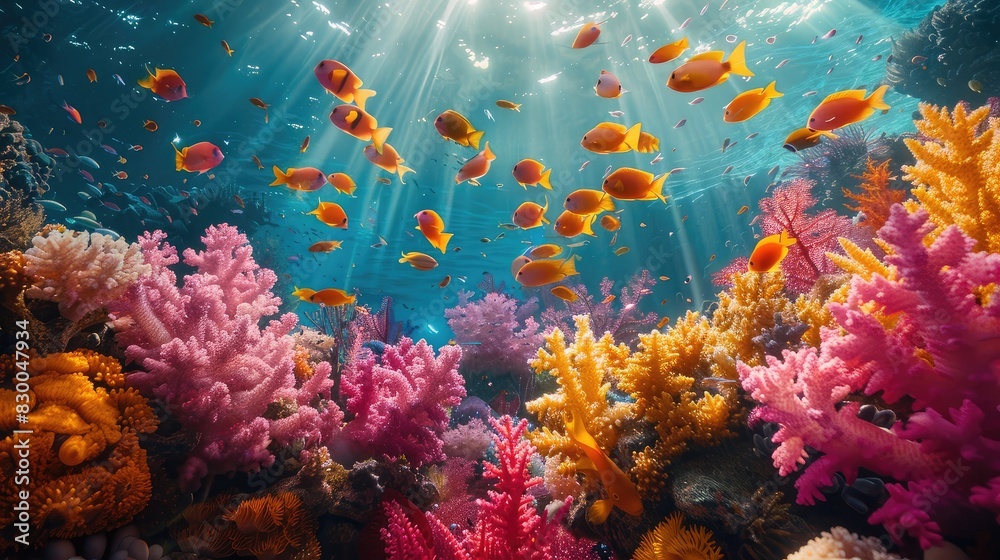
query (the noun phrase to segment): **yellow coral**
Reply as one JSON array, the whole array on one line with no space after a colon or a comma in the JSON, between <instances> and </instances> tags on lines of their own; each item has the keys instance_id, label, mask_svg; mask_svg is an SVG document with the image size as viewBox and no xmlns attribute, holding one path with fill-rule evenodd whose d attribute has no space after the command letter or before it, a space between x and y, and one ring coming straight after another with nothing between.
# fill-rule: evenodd
<instances>
[{"instance_id":1,"label":"yellow coral","mask_svg":"<svg viewBox=\"0 0 1000 560\"><path fill-rule=\"evenodd\" d=\"M14 250L4 253L0 253L0 304L8 305L22 293L27 287L29 283L25 270L26 260L23 254L19 251Z\"/></svg>"},{"instance_id":2,"label":"yellow coral","mask_svg":"<svg viewBox=\"0 0 1000 560\"><path fill-rule=\"evenodd\" d=\"M676 512L644 535L638 548L635 552L632 560L723 560L722 551L715 543L713 534L703 526L683 527L683 517L681 513Z\"/></svg>"},{"instance_id":3,"label":"yellow coral","mask_svg":"<svg viewBox=\"0 0 1000 560\"><path fill-rule=\"evenodd\" d=\"M988 105L969 113L959 104L953 112L922 103L919 108L923 119L915 122L918 131L930 140L908 139L904 141L916 159L915 166L904 166L904 179L914 183L913 193L938 227L931 237L935 237L944 228L953 224L978 242L976 249L1000 253L1000 175L996 172L1000 164L1000 135L996 134L1000 121L986 122L989 112Z\"/></svg>"},{"instance_id":4,"label":"yellow coral","mask_svg":"<svg viewBox=\"0 0 1000 560\"><path fill-rule=\"evenodd\" d=\"M720 293L718 307L712 317L712 325L717 336L714 343L720 351L725 350L717 358L711 369L713 376L733 380L737 380L736 363L737 359L752 366L764 364L762 351L751 339L775 326L774 313L791 315L794 310L784 291L784 277L780 272L768 273L745 272L733 275L734 286L730 289Z\"/></svg>"}]
</instances>

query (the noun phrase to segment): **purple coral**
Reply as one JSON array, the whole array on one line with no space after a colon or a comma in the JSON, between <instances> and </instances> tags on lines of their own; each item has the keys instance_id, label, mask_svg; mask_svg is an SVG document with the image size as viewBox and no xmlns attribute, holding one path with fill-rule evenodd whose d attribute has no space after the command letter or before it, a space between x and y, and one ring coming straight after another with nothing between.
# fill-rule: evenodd
<instances>
[{"instance_id":1,"label":"purple coral","mask_svg":"<svg viewBox=\"0 0 1000 560\"><path fill-rule=\"evenodd\" d=\"M575 333L573 317L577 315L589 315L592 331L599 336L606 332L611 334L616 342L630 344L636 343L638 334L652 329L658 320L655 312L642 313L640 308L641 300L651 293L656 281L646 269L631 278L621 289L620 294L614 294L615 282L606 276L600 283L601 301L595 301L595 296L590 295L583 284L576 284L569 286L579 296L573 302L563 301L561 308L549 307L542 312L542 320L548 330L558 327L565 333Z\"/></svg>"},{"instance_id":2,"label":"purple coral","mask_svg":"<svg viewBox=\"0 0 1000 560\"><path fill-rule=\"evenodd\" d=\"M774 440L781 444L772 457L783 474L797 469L807 445L824 454L799 477L799 503L812 503L838 470L852 482L860 466L901 481L887 485L890 498L868 521L885 524L895 537L909 532L925 549L938 543L956 519L968 519L985 513L1000 520L1000 385L1000 350L994 342L1000 338L1000 301L988 289L1000 282L1000 254L971 253L975 242L951 225L928 248L922 241L931 229L924 210L911 214L897 204L879 235L894 250L885 260L895 268L899 280L853 278L847 302L829 306L841 329L824 329L821 350L807 349L785 354L784 364L769 356L767 366L753 368L740 364L741 382L760 404L754 416L782 425ZM885 431L856 417L857 403L842 403L849 394L860 392L878 394L890 404L906 396L913 398L912 413ZM880 316L871 314L872 303Z\"/></svg>"},{"instance_id":3,"label":"purple coral","mask_svg":"<svg viewBox=\"0 0 1000 560\"><path fill-rule=\"evenodd\" d=\"M322 362L314 366L314 375L299 386L294 375L294 339L288 334L298 322L294 314L287 314L260 329L260 320L277 312L279 300L270 290L277 278L273 271L256 266L247 238L230 225L210 226L202 240L207 249L197 252L188 248L184 253L184 263L197 269L178 287L175 273L168 267L179 262L176 249L163 241L167 235L159 231L138 238L146 261L153 270L128 289L123 297L109 305L115 324L117 341L126 347L126 357L140 368L128 375L128 382L142 391L164 401L182 426L201 433L200 440L180 468L182 485L188 489L196 488L205 475L236 470L253 470L274 462L269 444L286 445L296 438L314 444L338 431L343 415L332 401L320 410L309 405L318 396L330 399L330 364ZM266 414L276 404L278 412Z\"/></svg>"},{"instance_id":4,"label":"purple coral","mask_svg":"<svg viewBox=\"0 0 1000 560\"><path fill-rule=\"evenodd\" d=\"M537 301L534 297L523 303L500 291L488 291L482 299L470 302L473 292L460 291L458 305L445 311L445 315L458 343L467 344L462 367L464 374L501 374L508 373L518 379L527 379L532 373L528 363L542 343L542 329L533 316L538 310Z\"/></svg>"},{"instance_id":5,"label":"purple coral","mask_svg":"<svg viewBox=\"0 0 1000 560\"><path fill-rule=\"evenodd\" d=\"M378 359L372 351L364 350L342 372L340 395L346 399L345 409L352 418L343 430L343 438L334 438L327 441L328 446L350 456L370 456L372 451L391 457L403 455L414 466L444 460L441 436L448 424L447 408L458 405L465 395L464 382L457 369L463 353L458 346L444 346L435 358L434 349L423 340L416 343L404 336L397 345L387 345Z\"/></svg>"}]
</instances>

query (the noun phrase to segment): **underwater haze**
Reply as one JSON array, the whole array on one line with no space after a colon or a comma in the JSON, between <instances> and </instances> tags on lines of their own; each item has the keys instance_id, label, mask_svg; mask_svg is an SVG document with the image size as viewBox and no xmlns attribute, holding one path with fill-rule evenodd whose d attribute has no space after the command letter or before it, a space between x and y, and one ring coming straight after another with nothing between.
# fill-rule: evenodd
<instances>
[{"instance_id":1,"label":"underwater haze","mask_svg":"<svg viewBox=\"0 0 1000 560\"><path fill-rule=\"evenodd\" d=\"M994 558L1000 509L1000 351L1000 236L1000 70L1000 6L991 0L572 0L208 1L148 2L41 0L0 4L0 321L1 553L13 558L694 558Z\"/></svg>"}]
</instances>

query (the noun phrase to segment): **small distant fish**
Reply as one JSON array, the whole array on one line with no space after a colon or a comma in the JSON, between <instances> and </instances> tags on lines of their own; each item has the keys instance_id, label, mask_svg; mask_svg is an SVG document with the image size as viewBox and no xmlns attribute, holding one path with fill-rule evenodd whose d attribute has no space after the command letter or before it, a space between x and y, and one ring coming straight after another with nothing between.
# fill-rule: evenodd
<instances>
[{"instance_id":1,"label":"small distant fish","mask_svg":"<svg viewBox=\"0 0 1000 560\"><path fill-rule=\"evenodd\" d=\"M607 176L611 173L612 169L612 165L608 165L603 175L602 174L602 179L607 178Z\"/></svg>"},{"instance_id":2,"label":"small distant fish","mask_svg":"<svg viewBox=\"0 0 1000 560\"><path fill-rule=\"evenodd\" d=\"M857 45L861 43L863 38L863 35L859 35L857 39L855 44Z\"/></svg>"},{"instance_id":3,"label":"small distant fish","mask_svg":"<svg viewBox=\"0 0 1000 560\"><path fill-rule=\"evenodd\" d=\"M620 46L624 47L631 41L633 37L632 34L628 34L623 41Z\"/></svg>"},{"instance_id":4,"label":"small distant fish","mask_svg":"<svg viewBox=\"0 0 1000 560\"><path fill-rule=\"evenodd\" d=\"M806 92L801 96L803 97L807 97L815 95L819 92L815 90L811 90Z\"/></svg>"},{"instance_id":5,"label":"small distant fish","mask_svg":"<svg viewBox=\"0 0 1000 560\"><path fill-rule=\"evenodd\" d=\"M703 16L706 12L710 4L711 3L706 3L706 4L701 10L699 14L701 16Z\"/></svg>"},{"instance_id":6,"label":"small distant fish","mask_svg":"<svg viewBox=\"0 0 1000 560\"><path fill-rule=\"evenodd\" d=\"M42 37L44 42L50 42L52 39L52 35L48 33L46 33L42 35Z\"/></svg>"},{"instance_id":7,"label":"small distant fish","mask_svg":"<svg viewBox=\"0 0 1000 560\"><path fill-rule=\"evenodd\" d=\"M379 177L375 180L379 183L387 185L391 184L391 180L389 178L383 177Z\"/></svg>"},{"instance_id":8,"label":"small distant fish","mask_svg":"<svg viewBox=\"0 0 1000 560\"><path fill-rule=\"evenodd\" d=\"M671 175L676 174L681 172L685 170L687 168L680 167L676 167L678 168L673 168L670 172Z\"/></svg>"},{"instance_id":9,"label":"small distant fish","mask_svg":"<svg viewBox=\"0 0 1000 560\"><path fill-rule=\"evenodd\" d=\"M229 57L232 57L235 51L231 48L226 40L221 40L221 45L224 49Z\"/></svg>"},{"instance_id":10,"label":"small distant fish","mask_svg":"<svg viewBox=\"0 0 1000 560\"><path fill-rule=\"evenodd\" d=\"M726 167L724 171L723 170L722 175L725 175L732 171L735 168L733 167L735 166L731 165L727 167Z\"/></svg>"},{"instance_id":11,"label":"small distant fish","mask_svg":"<svg viewBox=\"0 0 1000 560\"><path fill-rule=\"evenodd\" d=\"M94 177L90 173L85 170L79 168L78 173L82 176L89 182L94 182Z\"/></svg>"},{"instance_id":12,"label":"small distant fish","mask_svg":"<svg viewBox=\"0 0 1000 560\"><path fill-rule=\"evenodd\" d=\"M95 70L91 68L86 71L86 74L90 83L93 83L98 81L97 75Z\"/></svg>"},{"instance_id":13,"label":"small distant fish","mask_svg":"<svg viewBox=\"0 0 1000 560\"><path fill-rule=\"evenodd\" d=\"M40 199L35 199L35 202L42 206L48 210L53 210L63 212L67 210L65 206L58 202L54 200Z\"/></svg>"},{"instance_id":14,"label":"small distant fish","mask_svg":"<svg viewBox=\"0 0 1000 560\"><path fill-rule=\"evenodd\" d=\"M619 118L624 116L625 115L624 111L617 110L615 111L608 111L610 116Z\"/></svg>"},{"instance_id":15,"label":"small distant fish","mask_svg":"<svg viewBox=\"0 0 1000 560\"><path fill-rule=\"evenodd\" d=\"M790 61L790 59L783 59L776 67L776 69L779 69L783 67L789 63Z\"/></svg>"},{"instance_id":16,"label":"small distant fish","mask_svg":"<svg viewBox=\"0 0 1000 560\"><path fill-rule=\"evenodd\" d=\"M59 148L48 148L43 151L57 157L67 157L70 155L66 151Z\"/></svg>"},{"instance_id":17,"label":"small distant fish","mask_svg":"<svg viewBox=\"0 0 1000 560\"><path fill-rule=\"evenodd\" d=\"M612 302L616 299L615 295L612 294L607 296L601 301L601 304L608 304Z\"/></svg>"},{"instance_id":18,"label":"small distant fish","mask_svg":"<svg viewBox=\"0 0 1000 560\"><path fill-rule=\"evenodd\" d=\"M735 35L730 34L725 37L725 40L729 43L735 43L737 39L737 36Z\"/></svg>"},{"instance_id":19,"label":"small distant fish","mask_svg":"<svg viewBox=\"0 0 1000 560\"><path fill-rule=\"evenodd\" d=\"M921 64L927 60L927 57L919 55L916 55L918 56L915 56L911 59L911 63L916 64Z\"/></svg>"},{"instance_id":20,"label":"small distant fish","mask_svg":"<svg viewBox=\"0 0 1000 560\"><path fill-rule=\"evenodd\" d=\"M689 105L695 105L699 104L704 101L704 97L698 97L689 102Z\"/></svg>"},{"instance_id":21,"label":"small distant fish","mask_svg":"<svg viewBox=\"0 0 1000 560\"><path fill-rule=\"evenodd\" d=\"M124 180L128 178L128 176L127 172L123 171L118 171L113 175L117 178L121 180Z\"/></svg>"},{"instance_id":22,"label":"small distant fish","mask_svg":"<svg viewBox=\"0 0 1000 560\"><path fill-rule=\"evenodd\" d=\"M241 197L237 195L233 195L233 199L236 204L241 208L245 208L245 203Z\"/></svg>"},{"instance_id":23,"label":"small distant fish","mask_svg":"<svg viewBox=\"0 0 1000 560\"><path fill-rule=\"evenodd\" d=\"M649 164L653 165L662 161L663 157L662 158L662 153L659 153Z\"/></svg>"},{"instance_id":24,"label":"small distant fish","mask_svg":"<svg viewBox=\"0 0 1000 560\"><path fill-rule=\"evenodd\" d=\"M152 120L146 120L143 125L143 127L147 130L151 132L156 132L154 131L158 130L158 126L156 122Z\"/></svg>"},{"instance_id":25,"label":"small distant fish","mask_svg":"<svg viewBox=\"0 0 1000 560\"><path fill-rule=\"evenodd\" d=\"M258 169L264 169L264 166L258 156L254 155L252 157L253 162L257 165Z\"/></svg>"},{"instance_id":26,"label":"small distant fish","mask_svg":"<svg viewBox=\"0 0 1000 560\"><path fill-rule=\"evenodd\" d=\"M484 109L484 112L487 118L490 120L495 122L495 120L492 114L491 113L488 109Z\"/></svg>"},{"instance_id":27,"label":"small distant fish","mask_svg":"<svg viewBox=\"0 0 1000 560\"><path fill-rule=\"evenodd\" d=\"M113 78L119 85L124 86L126 85L122 77L118 74L113 74Z\"/></svg>"},{"instance_id":28,"label":"small distant fish","mask_svg":"<svg viewBox=\"0 0 1000 560\"><path fill-rule=\"evenodd\" d=\"M582 171L589 165L590 161L588 160L581 165L581 166L578 171Z\"/></svg>"},{"instance_id":29,"label":"small distant fish","mask_svg":"<svg viewBox=\"0 0 1000 560\"><path fill-rule=\"evenodd\" d=\"M768 44L774 44L776 40L776 36L771 36L767 38L766 37L765 42Z\"/></svg>"},{"instance_id":30,"label":"small distant fish","mask_svg":"<svg viewBox=\"0 0 1000 560\"><path fill-rule=\"evenodd\" d=\"M686 123L687 122L686 119L681 119L674 127L674 128L678 128L683 127Z\"/></svg>"},{"instance_id":31,"label":"small distant fish","mask_svg":"<svg viewBox=\"0 0 1000 560\"><path fill-rule=\"evenodd\" d=\"M776 165L770 169L767 173L768 177L772 177L776 174L779 169L780 166Z\"/></svg>"},{"instance_id":32,"label":"small distant fish","mask_svg":"<svg viewBox=\"0 0 1000 560\"><path fill-rule=\"evenodd\" d=\"M977 93L982 93L982 83L977 80L973 79L968 82L969 89Z\"/></svg>"},{"instance_id":33,"label":"small distant fish","mask_svg":"<svg viewBox=\"0 0 1000 560\"><path fill-rule=\"evenodd\" d=\"M753 176L752 174L747 176L746 176L743 181L744 186L748 186L749 182Z\"/></svg>"},{"instance_id":34,"label":"small distant fish","mask_svg":"<svg viewBox=\"0 0 1000 560\"><path fill-rule=\"evenodd\" d=\"M837 33L837 29L832 29L822 36L822 39L828 39L833 37Z\"/></svg>"},{"instance_id":35,"label":"small distant fish","mask_svg":"<svg viewBox=\"0 0 1000 560\"><path fill-rule=\"evenodd\" d=\"M750 134L744 139L750 140L748 139L751 139L756 138L759 134L758 132L754 132Z\"/></svg>"},{"instance_id":36,"label":"small distant fish","mask_svg":"<svg viewBox=\"0 0 1000 560\"><path fill-rule=\"evenodd\" d=\"M96 161L89 157L85 156L79 156L78 154L77 159L94 169L100 169L99 165Z\"/></svg>"},{"instance_id":37,"label":"small distant fish","mask_svg":"<svg viewBox=\"0 0 1000 560\"><path fill-rule=\"evenodd\" d=\"M13 81L16 85L21 86L30 83L31 79L30 74L26 72L19 76L15 76L15 78Z\"/></svg>"},{"instance_id":38,"label":"small distant fish","mask_svg":"<svg viewBox=\"0 0 1000 560\"><path fill-rule=\"evenodd\" d=\"M693 19L689 17L680 25L679 29L683 30L684 29L689 25L692 20Z\"/></svg>"},{"instance_id":39,"label":"small distant fish","mask_svg":"<svg viewBox=\"0 0 1000 560\"><path fill-rule=\"evenodd\" d=\"M817 41L819 37L818 36L814 36L813 41L812 39L811 44L815 44Z\"/></svg>"},{"instance_id":40,"label":"small distant fish","mask_svg":"<svg viewBox=\"0 0 1000 560\"><path fill-rule=\"evenodd\" d=\"M569 288L565 286L556 286L551 288L550 292L555 296L566 301L575 301L578 297L576 293Z\"/></svg>"},{"instance_id":41,"label":"small distant fish","mask_svg":"<svg viewBox=\"0 0 1000 560\"><path fill-rule=\"evenodd\" d=\"M737 215L741 215L749 210L749 206L745 205L743 205L738 209L737 214Z\"/></svg>"},{"instance_id":42,"label":"small distant fish","mask_svg":"<svg viewBox=\"0 0 1000 560\"><path fill-rule=\"evenodd\" d=\"M195 14L194 19L201 24L211 29L214 21L209 19L208 17L202 14Z\"/></svg>"},{"instance_id":43,"label":"small distant fish","mask_svg":"<svg viewBox=\"0 0 1000 560\"><path fill-rule=\"evenodd\" d=\"M310 137L308 134L303 141L300 148L300 153L305 153L308 148L310 141Z\"/></svg>"},{"instance_id":44,"label":"small distant fish","mask_svg":"<svg viewBox=\"0 0 1000 560\"><path fill-rule=\"evenodd\" d=\"M692 278L692 276L691 275L687 275L684 281L684 284L688 284L691 282Z\"/></svg>"},{"instance_id":45,"label":"small distant fish","mask_svg":"<svg viewBox=\"0 0 1000 560\"><path fill-rule=\"evenodd\" d=\"M620 247L614 251L615 256L620 256L625 254L629 252L631 250L627 247L622 246L624 247Z\"/></svg>"},{"instance_id":46,"label":"small distant fish","mask_svg":"<svg viewBox=\"0 0 1000 560\"><path fill-rule=\"evenodd\" d=\"M937 84L943 87L947 87L947 81L942 77L938 77L936 80Z\"/></svg>"},{"instance_id":47,"label":"small distant fish","mask_svg":"<svg viewBox=\"0 0 1000 560\"><path fill-rule=\"evenodd\" d=\"M882 59L882 55L880 54L872 58L872 61L878 61Z\"/></svg>"},{"instance_id":48,"label":"small distant fish","mask_svg":"<svg viewBox=\"0 0 1000 560\"><path fill-rule=\"evenodd\" d=\"M194 119L192 122L192 124L196 127L200 127L202 123L201 122L199 119Z\"/></svg>"},{"instance_id":49,"label":"small distant fish","mask_svg":"<svg viewBox=\"0 0 1000 560\"><path fill-rule=\"evenodd\" d=\"M730 144L730 138L726 137L723 142L721 151L724 153L729 146Z\"/></svg>"},{"instance_id":50,"label":"small distant fish","mask_svg":"<svg viewBox=\"0 0 1000 560\"><path fill-rule=\"evenodd\" d=\"M495 104L499 107L509 109L518 112L522 104L516 104L510 101L504 100L498 100Z\"/></svg>"},{"instance_id":51,"label":"small distant fish","mask_svg":"<svg viewBox=\"0 0 1000 560\"><path fill-rule=\"evenodd\" d=\"M248 100L255 106L264 110L265 112L265 117L264 122L267 123L268 121L268 109L269 105L259 98L253 97Z\"/></svg>"},{"instance_id":52,"label":"small distant fish","mask_svg":"<svg viewBox=\"0 0 1000 560\"><path fill-rule=\"evenodd\" d=\"M446 275L438 284L439 289L440 288L444 288L446 287L450 284L451 280L451 276L450 275Z\"/></svg>"},{"instance_id":53,"label":"small distant fish","mask_svg":"<svg viewBox=\"0 0 1000 560\"><path fill-rule=\"evenodd\" d=\"M101 201L102 205L112 210L113 211L117 212L121 211L121 208L117 205L112 202L108 201Z\"/></svg>"},{"instance_id":54,"label":"small distant fish","mask_svg":"<svg viewBox=\"0 0 1000 560\"><path fill-rule=\"evenodd\" d=\"M308 249L309 252L319 252L328 253L334 250L341 248L342 241L320 241L311 245Z\"/></svg>"},{"instance_id":55,"label":"small distant fish","mask_svg":"<svg viewBox=\"0 0 1000 560\"><path fill-rule=\"evenodd\" d=\"M60 86L64 86L64 80L61 74L59 75L57 75L57 81Z\"/></svg>"},{"instance_id":56,"label":"small distant fish","mask_svg":"<svg viewBox=\"0 0 1000 560\"><path fill-rule=\"evenodd\" d=\"M71 106L64 100L62 108L69 114L69 118L78 124L82 124L82 118L78 110Z\"/></svg>"}]
</instances>

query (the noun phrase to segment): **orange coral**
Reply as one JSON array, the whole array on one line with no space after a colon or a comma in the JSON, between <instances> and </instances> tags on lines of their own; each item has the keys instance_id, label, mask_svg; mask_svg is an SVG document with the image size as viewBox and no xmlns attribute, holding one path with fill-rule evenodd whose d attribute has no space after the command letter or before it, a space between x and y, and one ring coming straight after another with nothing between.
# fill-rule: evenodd
<instances>
[{"instance_id":1,"label":"orange coral","mask_svg":"<svg viewBox=\"0 0 1000 560\"><path fill-rule=\"evenodd\" d=\"M873 164L872 158L868 158L865 171L861 175L853 177L860 180L860 192L855 193L846 188L842 189L844 196L856 202L857 206L845 205L849 210L864 213L868 223L876 230L880 229L885 223L889 216L889 209L894 204L903 202L907 193L901 190L889 188L890 181L894 179L889 170L891 160L887 160L877 165Z\"/></svg>"},{"instance_id":2,"label":"orange coral","mask_svg":"<svg viewBox=\"0 0 1000 560\"><path fill-rule=\"evenodd\" d=\"M69 538L113 529L127 523L147 505L151 495L151 482L145 452L139 445L138 434L156 430L157 421L146 401L134 391L95 386L95 382L116 383L122 367L113 359L87 350L34 358L28 362L30 397L26 426L34 431L30 436L31 470L28 486L3 485L0 494L0 526L10 528L9 512L15 502L15 491L28 490L34 528L33 543L42 543L51 538ZM15 444L21 442L13 434L0 442L0 472L13 473L16 462ZM0 411L14 410L16 392L0 388ZM12 357L4 357L0 364L5 384L10 384ZM10 545L9 534L0 533L0 551ZM7 426L5 414L3 429L7 431L15 426Z\"/></svg>"},{"instance_id":3,"label":"orange coral","mask_svg":"<svg viewBox=\"0 0 1000 560\"><path fill-rule=\"evenodd\" d=\"M28 286L28 278L25 272L26 259L20 251L13 250L5 253L0 253L0 303L8 305L20 295Z\"/></svg>"},{"instance_id":4,"label":"orange coral","mask_svg":"<svg viewBox=\"0 0 1000 560\"><path fill-rule=\"evenodd\" d=\"M308 351L304 348L297 345L295 349L294 358L294 374L297 380L301 382L312 377L314 371L310 363L310 356Z\"/></svg>"},{"instance_id":5,"label":"orange coral","mask_svg":"<svg viewBox=\"0 0 1000 560\"><path fill-rule=\"evenodd\" d=\"M644 535L638 548L634 553L633 560L722 560L723 556L720 548L716 545L712 532L702 526L684 527L682 513L676 512Z\"/></svg>"}]
</instances>

